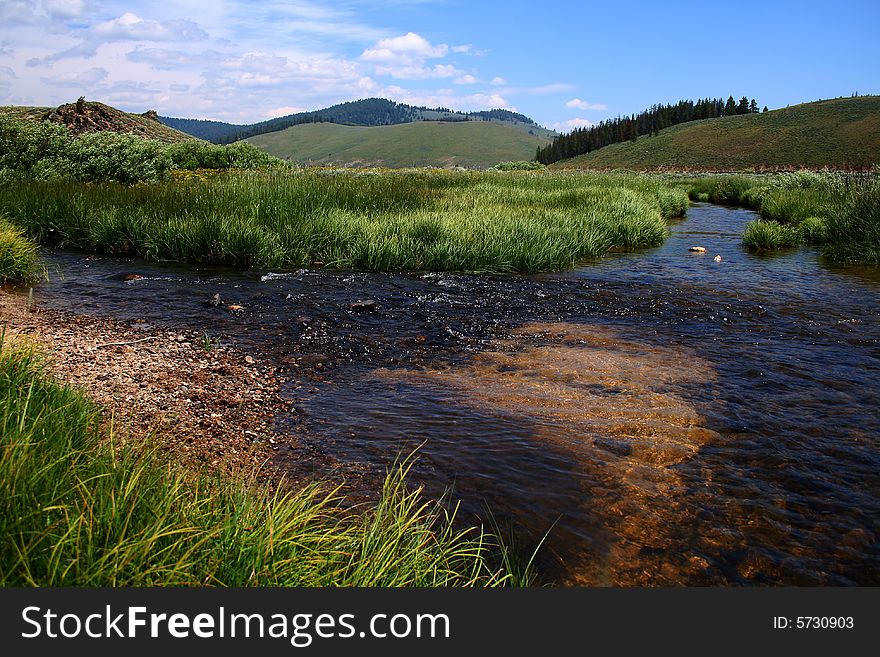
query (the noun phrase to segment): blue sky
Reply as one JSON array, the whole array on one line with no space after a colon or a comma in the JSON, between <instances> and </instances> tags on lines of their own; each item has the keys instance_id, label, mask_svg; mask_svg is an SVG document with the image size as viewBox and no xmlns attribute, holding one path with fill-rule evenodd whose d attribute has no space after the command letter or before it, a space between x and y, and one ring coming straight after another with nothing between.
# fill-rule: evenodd
<instances>
[{"instance_id":1,"label":"blue sky","mask_svg":"<svg viewBox=\"0 0 880 657\"><path fill-rule=\"evenodd\" d=\"M306 0L220 1L0 0L0 104L55 105L83 96L131 111L159 110L160 114L247 123L374 95L414 104L472 110L500 107L523 112L546 126L564 130L685 98L746 95L771 108L831 97L880 92L880 0L692 2L607 2L416 0Z\"/></svg>"}]
</instances>

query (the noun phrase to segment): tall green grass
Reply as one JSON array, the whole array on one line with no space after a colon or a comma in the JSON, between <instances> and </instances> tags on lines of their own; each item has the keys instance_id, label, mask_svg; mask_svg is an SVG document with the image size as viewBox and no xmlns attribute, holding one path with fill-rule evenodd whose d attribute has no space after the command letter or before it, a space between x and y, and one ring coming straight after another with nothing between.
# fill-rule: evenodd
<instances>
[{"instance_id":1,"label":"tall green grass","mask_svg":"<svg viewBox=\"0 0 880 657\"><path fill-rule=\"evenodd\" d=\"M824 227L826 238L825 253L837 261L880 264L880 179L875 177L852 180L838 189L834 207L827 217Z\"/></svg>"},{"instance_id":2,"label":"tall green grass","mask_svg":"<svg viewBox=\"0 0 880 657\"><path fill-rule=\"evenodd\" d=\"M756 249L771 249L808 244L818 246L826 256L838 261L880 263L880 178L875 174L841 174L802 171L766 176L710 176L685 182L691 199L748 207L759 211L761 219L747 224L743 239L744 247Z\"/></svg>"},{"instance_id":3,"label":"tall green grass","mask_svg":"<svg viewBox=\"0 0 880 657\"><path fill-rule=\"evenodd\" d=\"M0 283L15 282L27 282L38 278L39 270L37 245L26 237L23 230L9 223L4 217L0 216Z\"/></svg>"},{"instance_id":4,"label":"tall green grass","mask_svg":"<svg viewBox=\"0 0 880 657\"><path fill-rule=\"evenodd\" d=\"M457 529L453 514L406 488L406 462L389 473L379 503L373 508L345 512L337 503L337 492L315 484L295 493L254 483L193 476L161 459L156 452L103 431L98 408L80 394L45 377L32 351L0 339L0 560L0 586L490 586L528 583L527 570L513 570L508 554L493 537L479 529Z\"/></svg>"},{"instance_id":5,"label":"tall green grass","mask_svg":"<svg viewBox=\"0 0 880 657\"><path fill-rule=\"evenodd\" d=\"M688 204L687 193L663 182L633 175L433 172L378 173L334 170L275 174L240 173L146 185L47 183L27 183L0 187L0 209L42 243L83 250L138 255L157 260L212 262L252 268L294 268L320 261L327 267L378 270L442 270L488 272L531 272L563 269L613 249L632 249L661 244L666 235L666 220L685 213Z\"/></svg>"}]
</instances>

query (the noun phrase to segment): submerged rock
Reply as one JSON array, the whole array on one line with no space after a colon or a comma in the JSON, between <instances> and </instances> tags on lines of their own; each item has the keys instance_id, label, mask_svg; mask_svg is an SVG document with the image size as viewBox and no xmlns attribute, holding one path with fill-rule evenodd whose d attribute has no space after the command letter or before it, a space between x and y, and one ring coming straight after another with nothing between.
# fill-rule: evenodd
<instances>
[{"instance_id":1,"label":"submerged rock","mask_svg":"<svg viewBox=\"0 0 880 657\"><path fill-rule=\"evenodd\" d=\"M721 262L722 260L722 256L719 254L714 257L714 261L717 262Z\"/></svg>"},{"instance_id":2,"label":"submerged rock","mask_svg":"<svg viewBox=\"0 0 880 657\"><path fill-rule=\"evenodd\" d=\"M218 307L222 305L222 301L219 293L215 293L209 300L205 302L205 305L209 307Z\"/></svg>"},{"instance_id":3,"label":"submerged rock","mask_svg":"<svg viewBox=\"0 0 880 657\"><path fill-rule=\"evenodd\" d=\"M693 252L704 253L706 250L706 248L701 246L693 246L689 248L689 251Z\"/></svg>"},{"instance_id":4,"label":"submerged rock","mask_svg":"<svg viewBox=\"0 0 880 657\"><path fill-rule=\"evenodd\" d=\"M351 310L357 312L374 312L377 308L377 304L374 300L369 299L365 300L359 300L349 305Z\"/></svg>"}]
</instances>

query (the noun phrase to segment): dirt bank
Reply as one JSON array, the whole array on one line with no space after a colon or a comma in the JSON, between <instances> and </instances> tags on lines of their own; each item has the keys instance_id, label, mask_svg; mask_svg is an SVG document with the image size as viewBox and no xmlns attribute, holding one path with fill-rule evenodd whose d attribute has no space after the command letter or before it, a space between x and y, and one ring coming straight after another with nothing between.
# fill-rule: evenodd
<instances>
[{"instance_id":1,"label":"dirt bank","mask_svg":"<svg viewBox=\"0 0 880 657\"><path fill-rule=\"evenodd\" d=\"M46 357L47 368L58 379L81 390L107 409L106 420L113 423L116 433L133 440L147 436L172 452L169 456L188 465L233 473L264 465L280 445L289 445L293 438L274 432L271 419L288 405L279 395L282 378L274 367L253 356L204 340L200 334L140 328L104 318L77 316L39 308L28 310L26 296L3 289L0 293L0 326L7 334L35 342Z\"/></svg>"}]
</instances>

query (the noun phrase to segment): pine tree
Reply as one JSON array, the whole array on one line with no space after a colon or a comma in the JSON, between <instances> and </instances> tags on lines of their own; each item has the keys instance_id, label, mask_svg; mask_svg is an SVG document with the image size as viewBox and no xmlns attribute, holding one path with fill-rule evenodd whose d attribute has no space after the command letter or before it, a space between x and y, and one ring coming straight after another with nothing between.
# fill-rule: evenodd
<instances>
[{"instance_id":1,"label":"pine tree","mask_svg":"<svg viewBox=\"0 0 880 657\"><path fill-rule=\"evenodd\" d=\"M724 116L730 116L736 114L736 102L732 96L729 97L724 108Z\"/></svg>"},{"instance_id":2,"label":"pine tree","mask_svg":"<svg viewBox=\"0 0 880 657\"><path fill-rule=\"evenodd\" d=\"M749 106L749 112L752 113L758 113L758 107L755 99L752 99Z\"/></svg>"}]
</instances>

